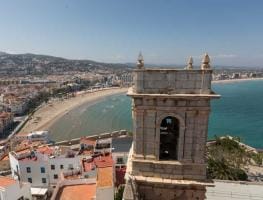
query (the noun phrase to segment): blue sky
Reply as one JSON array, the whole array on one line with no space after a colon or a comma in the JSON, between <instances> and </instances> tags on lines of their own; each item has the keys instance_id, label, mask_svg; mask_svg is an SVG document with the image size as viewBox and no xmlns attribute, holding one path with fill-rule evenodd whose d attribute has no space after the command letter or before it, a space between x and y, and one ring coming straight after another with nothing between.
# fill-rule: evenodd
<instances>
[{"instance_id":1,"label":"blue sky","mask_svg":"<svg viewBox=\"0 0 263 200\"><path fill-rule=\"evenodd\" d=\"M199 65L201 55L208 51L214 65L257 66L263 66L263 1L258 0L151 0L0 0L0 51L5 51L11 53L22 53L26 52L51 55L79 59L89 59L106 62L134 62L140 50L145 58L145 63L164 64L183 64L191 54L194 58L195 65Z\"/></svg>"}]
</instances>

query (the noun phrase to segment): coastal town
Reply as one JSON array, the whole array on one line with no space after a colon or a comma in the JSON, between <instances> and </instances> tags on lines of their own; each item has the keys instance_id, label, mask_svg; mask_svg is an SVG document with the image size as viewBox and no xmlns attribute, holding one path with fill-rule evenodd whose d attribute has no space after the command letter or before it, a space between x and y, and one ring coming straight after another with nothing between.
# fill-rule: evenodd
<instances>
[{"instance_id":1,"label":"coastal town","mask_svg":"<svg viewBox=\"0 0 263 200\"><path fill-rule=\"evenodd\" d=\"M0 138L5 139L17 126L19 122L23 121L33 112L44 104L50 102L60 101L71 98L75 96L103 89L115 87L126 87L131 85L132 77L130 73L125 73L120 76L113 74L105 76L106 75L88 75L84 78L78 77L76 74L72 79L72 76L54 76L44 79L37 77L25 78L19 77L15 79L11 78L0 78Z\"/></svg>"},{"instance_id":2,"label":"coastal town","mask_svg":"<svg viewBox=\"0 0 263 200\"><path fill-rule=\"evenodd\" d=\"M112 79L103 77L95 84L84 88L79 79L69 80L58 82L54 80L38 81L8 81L2 78L1 85L1 126L0 171L1 175L0 182L6 183L3 193L6 200L23 198L28 199L76 199L80 200L83 193L87 194L84 199L112 200L116 199L124 193L129 196L127 192L127 175L131 169L128 165L131 158L131 150L133 139L133 133L121 130L62 141L52 141L48 130L51 124L58 118L85 102L94 101L101 96L113 95L115 93L127 93L127 87L134 85L134 74L127 72L123 76L111 75ZM258 187L252 184L263 181L262 159L258 161L249 156L250 164L246 164L246 180L250 181L251 187ZM229 76L224 76L218 72L212 75L214 81L230 81L255 80L262 78L260 72L233 73ZM262 151L241 143L237 143L247 152L256 156ZM208 187L206 197L213 199L218 190ZM191 58L186 68L178 71L192 71ZM224 187L225 182L216 181L217 188ZM217 141L210 141L206 144L210 147L215 145ZM234 187L241 187L238 182ZM227 191L222 195L230 195ZM70 90L64 89L70 86ZM38 103L32 106L32 102ZM14 194L12 190L18 191ZM142 60L139 60L139 67ZM85 81L91 82L91 79ZM110 82L107 80L115 80Z\"/></svg>"},{"instance_id":3,"label":"coastal town","mask_svg":"<svg viewBox=\"0 0 263 200\"><path fill-rule=\"evenodd\" d=\"M40 109L46 103L50 103L67 99L73 98L77 95L82 95L86 93L90 93L93 91L116 87L126 88L132 85L133 77L129 67L122 70L120 75L119 70L110 72L101 70L90 72L71 71L60 73L56 71L51 75L44 75L40 76L30 72L26 76L18 73L16 78L7 75L0 77L0 136L1 140L5 140L12 132L18 132L20 128L16 129L17 127L23 127L19 123L24 124L35 110ZM221 69L215 70L213 77L213 81L217 82L228 81L238 81L255 79L254 80L263 78L263 71L256 69L245 70L241 68L242 69ZM42 119L40 115L34 118L35 124ZM6 69L7 70L13 66L8 62ZM43 68L47 66L42 63ZM32 62L29 66L33 65ZM32 131L30 128L28 131Z\"/></svg>"},{"instance_id":4,"label":"coastal town","mask_svg":"<svg viewBox=\"0 0 263 200\"><path fill-rule=\"evenodd\" d=\"M191 1L178 0L172 1L135 0L131 1L101 0L56 1L50 0L9 0L1 2L0 11L0 122L0 200L263 200L263 63L263 11L263 1L258 0L250 1L209 0Z\"/></svg>"}]
</instances>

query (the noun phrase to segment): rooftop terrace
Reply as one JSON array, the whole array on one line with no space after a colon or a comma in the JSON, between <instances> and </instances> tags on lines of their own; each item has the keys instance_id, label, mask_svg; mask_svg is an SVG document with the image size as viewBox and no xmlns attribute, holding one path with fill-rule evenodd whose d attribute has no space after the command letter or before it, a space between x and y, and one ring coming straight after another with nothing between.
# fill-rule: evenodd
<instances>
[{"instance_id":1,"label":"rooftop terrace","mask_svg":"<svg viewBox=\"0 0 263 200\"><path fill-rule=\"evenodd\" d=\"M60 189L58 194L56 198L56 200L91 200L95 199L96 195L96 184L84 184L82 185L73 185L65 186Z\"/></svg>"}]
</instances>

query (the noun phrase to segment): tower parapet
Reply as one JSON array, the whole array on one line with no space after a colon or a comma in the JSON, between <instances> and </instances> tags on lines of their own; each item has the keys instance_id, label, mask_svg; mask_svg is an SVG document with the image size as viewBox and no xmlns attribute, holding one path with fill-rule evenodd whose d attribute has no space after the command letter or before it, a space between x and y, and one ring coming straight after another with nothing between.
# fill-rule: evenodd
<instances>
[{"instance_id":1,"label":"tower parapet","mask_svg":"<svg viewBox=\"0 0 263 200\"><path fill-rule=\"evenodd\" d=\"M205 95L209 95L212 93L211 88L212 74L212 70L209 64L210 60L208 55L206 54L203 60L201 69L194 69L190 70L186 69L152 69L140 68L134 70L134 86L132 92L135 94L167 94L171 95L182 94L195 95L200 94ZM189 65L193 64L191 59L190 59Z\"/></svg>"},{"instance_id":2,"label":"tower parapet","mask_svg":"<svg viewBox=\"0 0 263 200\"><path fill-rule=\"evenodd\" d=\"M141 52L140 51L137 61L137 68L140 69L144 68L144 60Z\"/></svg>"},{"instance_id":3,"label":"tower parapet","mask_svg":"<svg viewBox=\"0 0 263 200\"><path fill-rule=\"evenodd\" d=\"M191 56L188 61L188 65L187 65L186 69L191 70L193 69L193 59Z\"/></svg>"},{"instance_id":4,"label":"tower parapet","mask_svg":"<svg viewBox=\"0 0 263 200\"><path fill-rule=\"evenodd\" d=\"M205 198L206 185L209 185L206 176L206 168L205 153L208 128L208 123L210 108L210 99L217 98L221 96L214 93L211 88L212 75L212 71L209 64L209 57L205 56L201 69L150 69L142 68L134 70L134 87L129 89L128 94L132 99L133 135L133 146L128 166L130 166L126 177L130 177L124 193L124 200L129 199L128 190L133 187L133 199L137 198L147 200L197 199L201 200Z\"/></svg>"},{"instance_id":5,"label":"tower parapet","mask_svg":"<svg viewBox=\"0 0 263 200\"><path fill-rule=\"evenodd\" d=\"M210 64L210 58L208 54L206 53L204 56L203 60L202 61L201 69L204 70L210 69L211 68L209 62Z\"/></svg>"}]
</instances>

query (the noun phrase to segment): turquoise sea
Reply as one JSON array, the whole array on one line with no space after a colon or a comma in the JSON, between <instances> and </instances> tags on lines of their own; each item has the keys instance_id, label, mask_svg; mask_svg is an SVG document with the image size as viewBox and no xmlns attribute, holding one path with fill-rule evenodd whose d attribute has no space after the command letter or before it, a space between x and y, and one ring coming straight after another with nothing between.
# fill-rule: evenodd
<instances>
[{"instance_id":1,"label":"turquoise sea","mask_svg":"<svg viewBox=\"0 0 263 200\"><path fill-rule=\"evenodd\" d=\"M259 148L263 148L263 80L252 80L254 81L249 81L226 83L217 83L213 84L213 90L217 93L222 95L221 99L212 101L212 109L209 124L209 138L213 138L214 135L223 135L227 134L240 137L242 141L252 146ZM124 94L119 94L117 95L109 96L93 104L85 104L71 111L60 119L50 128L51 136L55 141L73 138L100 133L123 129L132 130L131 109L131 99Z\"/></svg>"}]
</instances>

